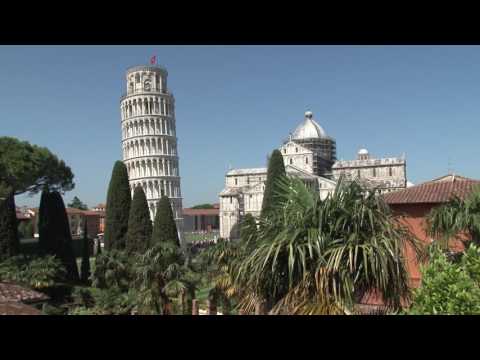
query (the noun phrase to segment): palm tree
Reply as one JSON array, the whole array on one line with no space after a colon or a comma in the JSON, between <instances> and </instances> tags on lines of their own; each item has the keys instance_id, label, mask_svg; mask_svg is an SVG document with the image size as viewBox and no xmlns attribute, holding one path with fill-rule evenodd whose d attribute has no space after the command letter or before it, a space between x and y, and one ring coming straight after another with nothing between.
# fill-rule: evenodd
<instances>
[{"instance_id":1,"label":"palm tree","mask_svg":"<svg viewBox=\"0 0 480 360\"><path fill-rule=\"evenodd\" d=\"M173 314L173 298L180 298L180 304L184 313L186 313L185 295L194 293L196 289L196 277L189 268L181 263L181 261L172 261L172 259L181 259L179 248L170 244L159 244L149 249L143 254L137 255L134 273L134 283L137 290L137 301L139 305L139 309L141 313L148 313L168 315Z\"/></svg>"},{"instance_id":2,"label":"palm tree","mask_svg":"<svg viewBox=\"0 0 480 360\"><path fill-rule=\"evenodd\" d=\"M230 274L235 288L248 290L248 295L240 304L241 308L251 310L254 303L264 302L271 314L330 314L349 313L363 296L374 290L378 292L390 307L399 308L402 300L408 300L410 296L409 279L404 257L406 246L411 245L419 257L423 252L418 242L393 216L381 198L375 195L375 191L367 191L355 182L347 182L341 177L333 194L321 201L317 193L307 188L300 179L282 177L279 181L279 202L274 210L275 215L260 219L255 247L244 259L230 266Z\"/></svg>"},{"instance_id":3,"label":"palm tree","mask_svg":"<svg viewBox=\"0 0 480 360\"><path fill-rule=\"evenodd\" d=\"M452 198L449 202L442 206L432 209L427 219L428 233L433 237L439 240L440 244L443 248L448 248L448 240L460 234L467 234L475 243L480 244L480 187L478 184L469 195L463 200L458 197Z\"/></svg>"}]
</instances>

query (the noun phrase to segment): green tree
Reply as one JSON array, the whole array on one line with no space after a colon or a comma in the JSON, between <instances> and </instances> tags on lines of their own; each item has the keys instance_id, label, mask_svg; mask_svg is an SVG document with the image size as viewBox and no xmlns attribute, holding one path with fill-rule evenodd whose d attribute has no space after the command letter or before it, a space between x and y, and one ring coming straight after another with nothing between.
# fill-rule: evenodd
<instances>
[{"instance_id":1,"label":"green tree","mask_svg":"<svg viewBox=\"0 0 480 360\"><path fill-rule=\"evenodd\" d=\"M71 234L67 215L62 197L59 192L55 191L51 192L46 190L42 193L39 214L39 246L41 254L46 255L55 255L62 261L67 273L67 279L74 281L79 281L79 275L76 260L73 251Z\"/></svg>"},{"instance_id":2,"label":"green tree","mask_svg":"<svg viewBox=\"0 0 480 360\"><path fill-rule=\"evenodd\" d=\"M75 196L72 201L72 202L67 205L69 206L67 207L74 208L82 210L88 210L88 206L81 201L77 196Z\"/></svg>"},{"instance_id":3,"label":"green tree","mask_svg":"<svg viewBox=\"0 0 480 360\"><path fill-rule=\"evenodd\" d=\"M268 164L267 177L262 204L261 217L266 217L270 213L271 209L275 207L276 202L278 202L278 179L286 176L284 164L283 157L280 151L276 149L273 151Z\"/></svg>"},{"instance_id":4,"label":"green tree","mask_svg":"<svg viewBox=\"0 0 480 360\"><path fill-rule=\"evenodd\" d=\"M81 272L81 281L84 283L88 283L90 276L90 250L91 244L90 240L88 237L87 217L85 219L83 235L82 253Z\"/></svg>"},{"instance_id":5,"label":"green tree","mask_svg":"<svg viewBox=\"0 0 480 360\"><path fill-rule=\"evenodd\" d=\"M200 204L192 207L192 209L212 209L215 207L211 204L206 203L204 204Z\"/></svg>"},{"instance_id":6,"label":"green tree","mask_svg":"<svg viewBox=\"0 0 480 360\"><path fill-rule=\"evenodd\" d=\"M163 195L161 199L160 199L154 222L152 237L152 245L162 243L169 243L174 245L178 247L180 246L176 224L173 215L169 198Z\"/></svg>"},{"instance_id":7,"label":"green tree","mask_svg":"<svg viewBox=\"0 0 480 360\"><path fill-rule=\"evenodd\" d=\"M70 168L60 159L46 148L32 145L25 141L21 141L15 138L9 137L0 137L0 183L13 189L15 195L21 194L27 192L35 194L41 191L45 185L51 190L62 191L68 191L74 188L73 174Z\"/></svg>"},{"instance_id":8,"label":"green tree","mask_svg":"<svg viewBox=\"0 0 480 360\"><path fill-rule=\"evenodd\" d=\"M134 191L134 195L132 201L128 223L128 228L126 244L126 249L129 253L136 252L144 252L149 246L152 235L152 223L150 218L150 214L146 197L142 187L141 186L137 186Z\"/></svg>"},{"instance_id":9,"label":"green tree","mask_svg":"<svg viewBox=\"0 0 480 360\"><path fill-rule=\"evenodd\" d=\"M475 243L480 244L480 185L473 188L471 193L463 200L458 197L452 198L449 202L442 206L432 209L427 219L428 229L430 235L438 240L440 245L447 249L449 239L450 239L462 233L468 234Z\"/></svg>"},{"instance_id":10,"label":"green tree","mask_svg":"<svg viewBox=\"0 0 480 360\"><path fill-rule=\"evenodd\" d=\"M129 185L127 168L123 162L117 161L114 166L108 190L107 198L105 223L104 242L105 250L120 249L124 249L125 247L128 228L128 222L131 203L131 194Z\"/></svg>"},{"instance_id":11,"label":"green tree","mask_svg":"<svg viewBox=\"0 0 480 360\"><path fill-rule=\"evenodd\" d=\"M17 228L16 210L15 206L13 189L10 189L9 193L5 195L5 200L0 201L0 257L9 257L17 255L20 247Z\"/></svg>"},{"instance_id":12,"label":"green tree","mask_svg":"<svg viewBox=\"0 0 480 360\"><path fill-rule=\"evenodd\" d=\"M415 290L411 307L407 311L408 314L417 315L461 315L480 314L480 252L479 248L473 245L466 251L460 262L451 262L437 243L430 250L429 263L421 268L422 278L421 287Z\"/></svg>"},{"instance_id":13,"label":"green tree","mask_svg":"<svg viewBox=\"0 0 480 360\"><path fill-rule=\"evenodd\" d=\"M247 214L246 214L241 224L240 229L240 237L243 242L250 242L254 243L256 239L257 228L257 224L255 218L249 213Z\"/></svg>"},{"instance_id":14,"label":"green tree","mask_svg":"<svg viewBox=\"0 0 480 360\"><path fill-rule=\"evenodd\" d=\"M231 276L237 288L248 290L249 296L245 296L239 306L250 313L256 304L263 302L272 314L326 314L347 313L353 311L355 303L372 290L379 292L388 306L399 309L402 300L410 298L409 277L404 258L404 246L411 245L418 255L422 255L422 248L406 228L402 226L379 197L372 191L365 190L354 182L347 183L341 178L333 194L323 201L299 179L285 177L278 182L279 198L267 221L261 218L257 235L259 240L254 251L249 253L232 267Z\"/></svg>"}]
</instances>

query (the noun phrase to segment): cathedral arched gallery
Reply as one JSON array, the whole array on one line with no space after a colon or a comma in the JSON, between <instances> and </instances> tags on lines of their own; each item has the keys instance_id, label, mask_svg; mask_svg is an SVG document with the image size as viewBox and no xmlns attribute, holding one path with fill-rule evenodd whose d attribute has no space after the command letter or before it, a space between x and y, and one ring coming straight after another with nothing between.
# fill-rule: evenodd
<instances>
[{"instance_id":1,"label":"cathedral arched gallery","mask_svg":"<svg viewBox=\"0 0 480 360\"><path fill-rule=\"evenodd\" d=\"M303 120L285 142L279 148L282 154L287 175L299 177L317 191L321 199L326 198L335 188L337 181L342 175L347 179L360 181L366 186L377 189L382 193L403 189L407 186L405 156L393 157L375 158L365 149L359 149L356 160L336 160L336 143L335 139L327 135L324 129L314 120L312 112L307 111ZM219 195L220 209L220 237L227 239L234 239L239 237L239 225L243 217L249 213L256 217L260 215L267 174L267 168L250 168L246 169L232 169L227 172L225 178L225 187Z\"/></svg>"}]
</instances>

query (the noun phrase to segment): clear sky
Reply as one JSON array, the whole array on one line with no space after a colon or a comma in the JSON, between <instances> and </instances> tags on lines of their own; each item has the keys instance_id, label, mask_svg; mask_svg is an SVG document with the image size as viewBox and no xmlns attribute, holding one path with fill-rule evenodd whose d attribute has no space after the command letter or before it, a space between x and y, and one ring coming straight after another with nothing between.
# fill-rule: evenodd
<instances>
[{"instance_id":1,"label":"clear sky","mask_svg":"<svg viewBox=\"0 0 480 360\"><path fill-rule=\"evenodd\" d=\"M449 168L466 177L480 178L480 168L476 161L480 156L480 46L260 46L0 46L0 136L14 136L48 148L66 161L75 174L76 188L64 196L68 202L76 195L90 206L104 201L114 161L121 158L120 97L125 90L124 74L127 67L148 63L151 55L157 55L158 63L166 67L169 73L168 86L175 96L181 182L185 206L217 201L224 184L224 175L228 168L265 166L266 156L284 140L302 120L306 109L313 111L315 120L337 141L338 159L354 159L359 147L365 147L375 156L396 156L406 152L408 180L417 183L447 174ZM38 206L38 197L18 196L17 205Z\"/></svg>"}]
</instances>

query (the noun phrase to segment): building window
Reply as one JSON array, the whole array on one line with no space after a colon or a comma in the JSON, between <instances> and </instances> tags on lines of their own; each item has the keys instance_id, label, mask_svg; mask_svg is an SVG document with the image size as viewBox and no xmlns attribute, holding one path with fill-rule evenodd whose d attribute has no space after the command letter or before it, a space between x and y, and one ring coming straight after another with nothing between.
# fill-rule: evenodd
<instances>
[{"instance_id":1,"label":"building window","mask_svg":"<svg viewBox=\"0 0 480 360\"><path fill-rule=\"evenodd\" d=\"M234 180L235 180L235 185L238 185L238 181L236 177Z\"/></svg>"},{"instance_id":2,"label":"building window","mask_svg":"<svg viewBox=\"0 0 480 360\"><path fill-rule=\"evenodd\" d=\"M230 197L230 204L232 204L233 199L234 198Z\"/></svg>"},{"instance_id":3,"label":"building window","mask_svg":"<svg viewBox=\"0 0 480 360\"><path fill-rule=\"evenodd\" d=\"M140 75L138 74L136 74L135 79L136 83L139 83L140 81Z\"/></svg>"},{"instance_id":4,"label":"building window","mask_svg":"<svg viewBox=\"0 0 480 360\"><path fill-rule=\"evenodd\" d=\"M298 148L296 146L295 150L296 154L298 152Z\"/></svg>"},{"instance_id":5,"label":"building window","mask_svg":"<svg viewBox=\"0 0 480 360\"><path fill-rule=\"evenodd\" d=\"M372 176L375 177L376 177L376 168L373 168L372 171Z\"/></svg>"},{"instance_id":6,"label":"building window","mask_svg":"<svg viewBox=\"0 0 480 360\"><path fill-rule=\"evenodd\" d=\"M392 167L389 167L389 175L391 178L392 174Z\"/></svg>"},{"instance_id":7,"label":"building window","mask_svg":"<svg viewBox=\"0 0 480 360\"><path fill-rule=\"evenodd\" d=\"M293 161L290 157L290 164L293 164Z\"/></svg>"},{"instance_id":8,"label":"building window","mask_svg":"<svg viewBox=\"0 0 480 360\"><path fill-rule=\"evenodd\" d=\"M305 158L305 163L308 164L308 157Z\"/></svg>"},{"instance_id":9,"label":"building window","mask_svg":"<svg viewBox=\"0 0 480 360\"><path fill-rule=\"evenodd\" d=\"M286 149L283 149L284 154L286 154Z\"/></svg>"},{"instance_id":10,"label":"building window","mask_svg":"<svg viewBox=\"0 0 480 360\"><path fill-rule=\"evenodd\" d=\"M360 169L358 169L357 172L357 177L360 178Z\"/></svg>"},{"instance_id":11,"label":"building window","mask_svg":"<svg viewBox=\"0 0 480 360\"><path fill-rule=\"evenodd\" d=\"M250 181L248 177L247 178L247 184L250 184Z\"/></svg>"}]
</instances>

